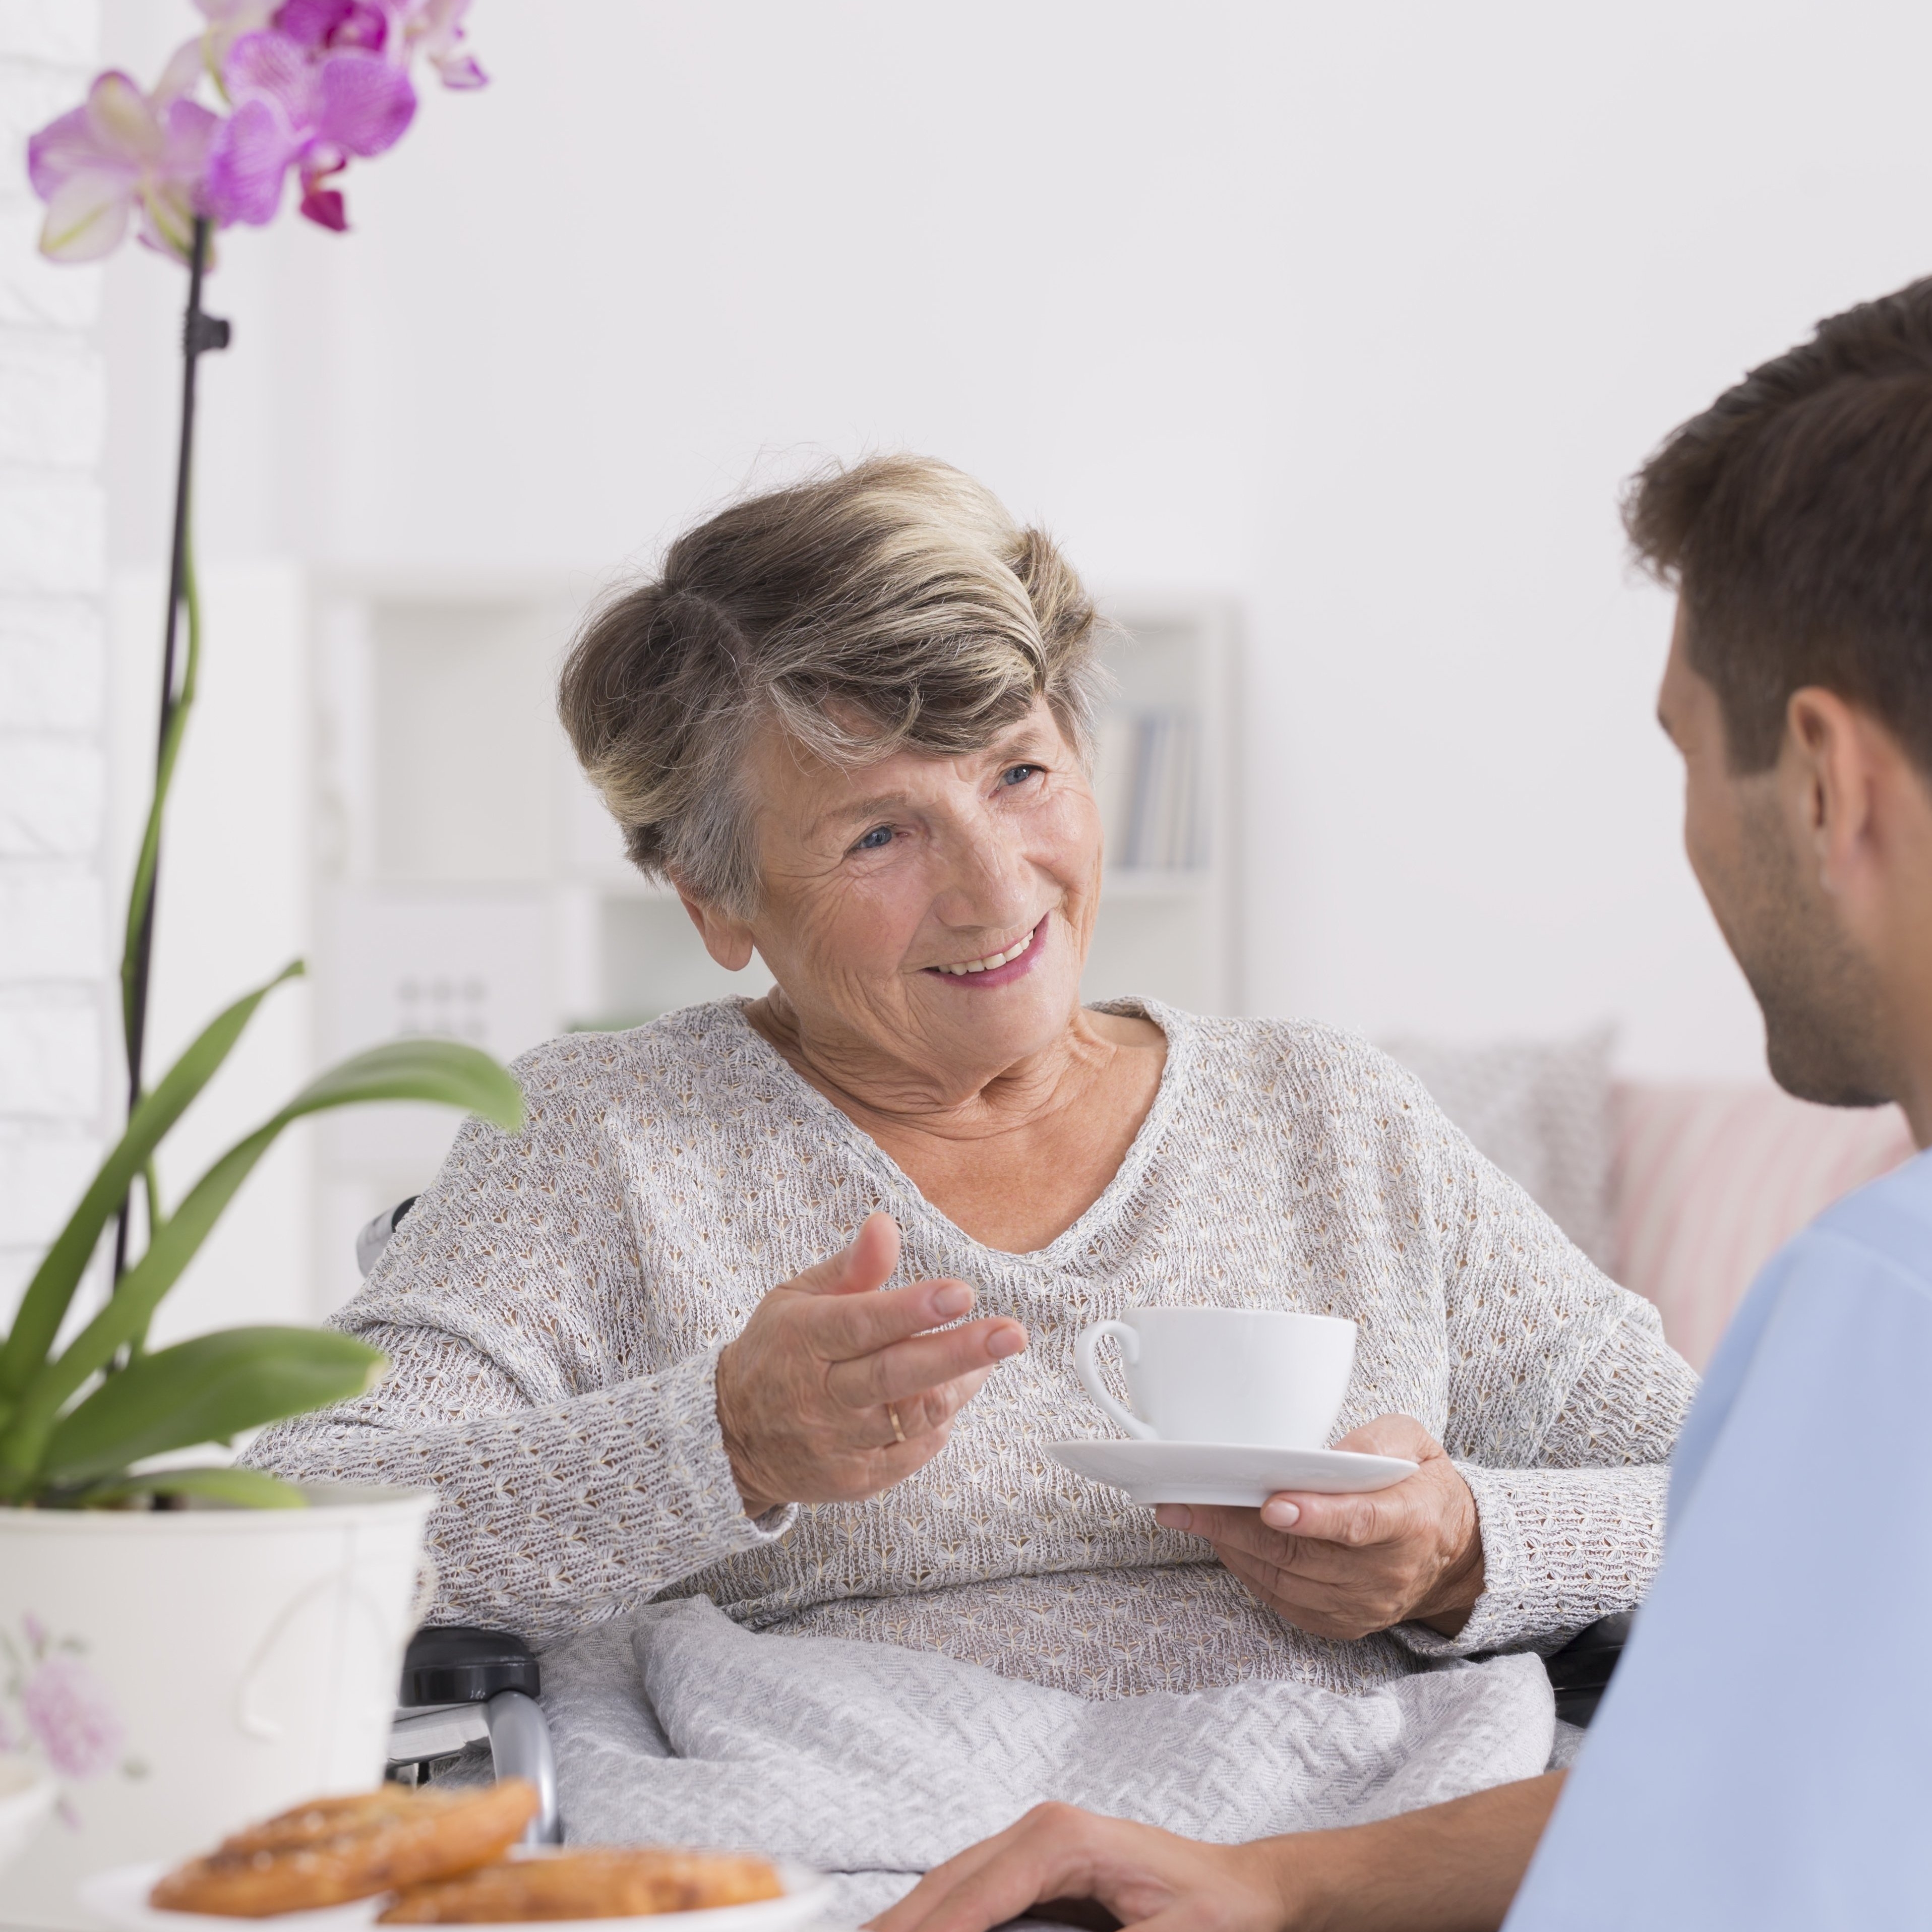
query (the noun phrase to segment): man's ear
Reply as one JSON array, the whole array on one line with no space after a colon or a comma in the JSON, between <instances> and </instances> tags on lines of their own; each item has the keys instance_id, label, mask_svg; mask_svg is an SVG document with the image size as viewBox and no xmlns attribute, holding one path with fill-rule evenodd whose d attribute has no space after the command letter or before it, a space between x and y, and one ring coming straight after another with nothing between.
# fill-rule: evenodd
<instances>
[{"instance_id":1,"label":"man's ear","mask_svg":"<svg viewBox=\"0 0 1932 1932\"><path fill-rule=\"evenodd\" d=\"M674 874L670 880L682 905L713 960L729 971L740 971L749 964L754 950L752 929L748 922L696 898Z\"/></svg>"},{"instance_id":2,"label":"man's ear","mask_svg":"<svg viewBox=\"0 0 1932 1932\"><path fill-rule=\"evenodd\" d=\"M1880 794L1896 776L1891 768L1900 759L1898 748L1874 720L1834 692L1820 687L1804 687L1792 694L1787 706L1787 735L1784 758L1803 836L1807 838L1818 865L1820 885L1828 893L1844 892L1862 862L1870 861L1880 832Z\"/></svg>"}]
</instances>

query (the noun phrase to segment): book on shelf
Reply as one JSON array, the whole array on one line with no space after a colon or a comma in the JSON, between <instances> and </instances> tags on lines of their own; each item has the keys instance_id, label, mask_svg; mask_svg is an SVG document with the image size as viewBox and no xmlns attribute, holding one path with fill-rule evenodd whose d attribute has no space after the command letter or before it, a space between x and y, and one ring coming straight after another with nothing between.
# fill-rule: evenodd
<instances>
[{"instance_id":1,"label":"book on shelf","mask_svg":"<svg viewBox=\"0 0 1932 1932\"><path fill-rule=\"evenodd\" d=\"M1138 872L1185 872L1204 870L1208 863L1206 818L1202 795L1204 776L1200 719L1192 710L1170 709L1113 712L1102 722L1097 749L1096 790L1110 862L1115 869Z\"/></svg>"}]
</instances>

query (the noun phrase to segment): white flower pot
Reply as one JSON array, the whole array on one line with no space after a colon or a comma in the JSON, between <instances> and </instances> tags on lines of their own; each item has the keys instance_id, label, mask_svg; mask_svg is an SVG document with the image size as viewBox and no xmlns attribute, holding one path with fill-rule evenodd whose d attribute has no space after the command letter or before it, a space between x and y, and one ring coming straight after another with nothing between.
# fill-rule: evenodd
<instances>
[{"instance_id":1,"label":"white flower pot","mask_svg":"<svg viewBox=\"0 0 1932 1932\"><path fill-rule=\"evenodd\" d=\"M56 1799L58 1789L52 1774L44 1764L22 1755L0 1754L0 1870L3 1870L43 1826Z\"/></svg>"},{"instance_id":2,"label":"white flower pot","mask_svg":"<svg viewBox=\"0 0 1932 1932\"><path fill-rule=\"evenodd\" d=\"M422 1532L434 1496L421 1491L319 1485L307 1510L74 1512L0 1509L0 1750L26 1751L50 1766L62 1788L57 1810L0 1880L0 1926L84 1929L95 1923L76 1902L75 1886L87 1874L139 1860L177 1858L211 1845L234 1827L314 1795L370 1788L380 1778L404 1646L413 1630Z\"/></svg>"}]
</instances>

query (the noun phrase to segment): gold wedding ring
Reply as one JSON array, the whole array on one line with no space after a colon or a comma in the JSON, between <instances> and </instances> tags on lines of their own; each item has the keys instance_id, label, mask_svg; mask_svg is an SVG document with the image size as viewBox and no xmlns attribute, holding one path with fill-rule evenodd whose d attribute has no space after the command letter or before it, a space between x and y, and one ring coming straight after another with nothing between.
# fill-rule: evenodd
<instances>
[{"instance_id":1,"label":"gold wedding ring","mask_svg":"<svg viewBox=\"0 0 1932 1932\"><path fill-rule=\"evenodd\" d=\"M892 1427L895 1444L903 1444L907 1440L895 1406L887 1404L887 1413Z\"/></svg>"}]
</instances>

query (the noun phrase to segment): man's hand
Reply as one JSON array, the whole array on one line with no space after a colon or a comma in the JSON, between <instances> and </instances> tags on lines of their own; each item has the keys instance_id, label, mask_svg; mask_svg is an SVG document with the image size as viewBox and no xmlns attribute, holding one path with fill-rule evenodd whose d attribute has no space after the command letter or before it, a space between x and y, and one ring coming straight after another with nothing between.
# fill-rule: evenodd
<instances>
[{"instance_id":1,"label":"man's hand","mask_svg":"<svg viewBox=\"0 0 1932 1932\"><path fill-rule=\"evenodd\" d=\"M1300 1832L1238 1846L1198 1844L1145 1825L1093 1815L1062 1804L1038 1806L1010 1828L930 1872L905 1898L872 1922L872 1932L985 1932L1021 1915L1088 1925L1102 1922L1073 1903L1092 1900L1124 1924L1162 1932L1485 1932L1502 1924L1564 1782L1558 1772L1486 1790L1367 1826Z\"/></svg>"},{"instance_id":2,"label":"man's hand","mask_svg":"<svg viewBox=\"0 0 1932 1932\"><path fill-rule=\"evenodd\" d=\"M1334 1445L1339 1449L1409 1458L1420 1465L1416 1474L1390 1488L1362 1496L1276 1494L1258 1510L1199 1505L1162 1504L1155 1513L1162 1526L1202 1537L1252 1594L1288 1622L1318 1636L1351 1640L1413 1619L1452 1636L1462 1628L1484 1587L1484 1558L1474 1498L1441 1445L1412 1417L1388 1414L1356 1430Z\"/></svg>"},{"instance_id":3,"label":"man's hand","mask_svg":"<svg viewBox=\"0 0 1932 1932\"><path fill-rule=\"evenodd\" d=\"M872 1932L986 1932L1043 1901L1095 1900L1124 1926L1157 1920L1162 1928L1200 1928L1202 1932L1276 1932L1292 1922L1289 1911L1271 1878L1268 1846L1230 1846L1202 1844L1147 1826L1090 1814L1063 1804L1037 1805L1012 1826L929 1872L906 1898L872 1922ZM1079 1923L1105 1922L1083 1915Z\"/></svg>"},{"instance_id":4,"label":"man's hand","mask_svg":"<svg viewBox=\"0 0 1932 1932\"><path fill-rule=\"evenodd\" d=\"M1026 1348L1026 1330L1011 1318L991 1318L928 1334L970 1310L973 1290L958 1280L926 1281L879 1293L898 1261L898 1230L889 1214L874 1213L848 1247L765 1295L740 1334L721 1352L716 1372L716 1407L724 1445L746 1513L755 1517L785 1503L864 1500L914 1472L944 1448L955 1417L999 1361Z\"/></svg>"}]
</instances>

